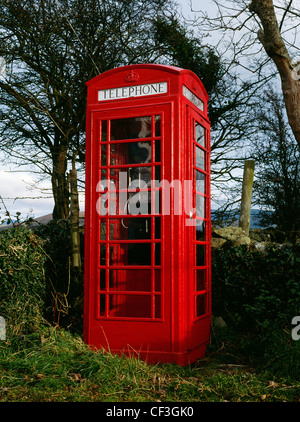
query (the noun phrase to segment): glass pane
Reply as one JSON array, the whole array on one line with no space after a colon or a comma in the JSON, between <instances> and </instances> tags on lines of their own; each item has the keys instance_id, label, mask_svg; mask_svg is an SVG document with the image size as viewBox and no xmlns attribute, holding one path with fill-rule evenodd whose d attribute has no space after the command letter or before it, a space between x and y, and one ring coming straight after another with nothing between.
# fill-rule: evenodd
<instances>
[{"instance_id":1,"label":"glass pane","mask_svg":"<svg viewBox=\"0 0 300 422\"><path fill-rule=\"evenodd\" d=\"M151 214L151 192L146 191L142 191L140 192L128 195L127 213L131 215L146 215Z\"/></svg>"},{"instance_id":2,"label":"glass pane","mask_svg":"<svg viewBox=\"0 0 300 422\"><path fill-rule=\"evenodd\" d=\"M184 85L183 86L183 95L197 107L202 111L204 110L204 105L203 101L199 98L188 88Z\"/></svg>"},{"instance_id":3,"label":"glass pane","mask_svg":"<svg viewBox=\"0 0 300 422\"><path fill-rule=\"evenodd\" d=\"M151 142L131 142L129 143L111 144L111 165L141 164L146 163L151 163Z\"/></svg>"},{"instance_id":4,"label":"glass pane","mask_svg":"<svg viewBox=\"0 0 300 422\"><path fill-rule=\"evenodd\" d=\"M120 218L116 219L110 219L110 240L123 240L146 239L151 239L151 218Z\"/></svg>"},{"instance_id":5,"label":"glass pane","mask_svg":"<svg viewBox=\"0 0 300 422\"><path fill-rule=\"evenodd\" d=\"M205 131L204 127L202 127L197 121L195 124L195 141L202 146L205 147Z\"/></svg>"},{"instance_id":6,"label":"glass pane","mask_svg":"<svg viewBox=\"0 0 300 422\"><path fill-rule=\"evenodd\" d=\"M101 181L103 181L107 180L107 171L106 169L102 169L101 172Z\"/></svg>"},{"instance_id":7,"label":"glass pane","mask_svg":"<svg viewBox=\"0 0 300 422\"><path fill-rule=\"evenodd\" d=\"M107 145L105 144L104 143L101 147L101 166L106 166L107 164Z\"/></svg>"},{"instance_id":8,"label":"glass pane","mask_svg":"<svg viewBox=\"0 0 300 422\"><path fill-rule=\"evenodd\" d=\"M101 170L101 183L98 183L96 190L97 192L106 193L109 189L112 193L113 192L116 190L116 186L114 182L113 178L112 176L110 181L108 178L107 170L105 169L106 170Z\"/></svg>"},{"instance_id":9,"label":"glass pane","mask_svg":"<svg viewBox=\"0 0 300 422\"><path fill-rule=\"evenodd\" d=\"M102 240L106 240L106 220L100 220L100 239Z\"/></svg>"},{"instance_id":10,"label":"glass pane","mask_svg":"<svg viewBox=\"0 0 300 422\"><path fill-rule=\"evenodd\" d=\"M123 219L113 219L115 220L110 219L109 228L110 228L109 233L109 238L112 240L120 240L127 239L128 232L127 227L123 221ZM124 223L124 228L123 226Z\"/></svg>"},{"instance_id":11,"label":"glass pane","mask_svg":"<svg viewBox=\"0 0 300 422\"><path fill-rule=\"evenodd\" d=\"M199 241L204 241L205 239L205 222L200 220L196 220L196 240Z\"/></svg>"},{"instance_id":12,"label":"glass pane","mask_svg":"<svg viewBox=\"0 0 300 422\"><path fill-rule=\"evenodd\" d=\"M134 167L128 169L129 179L128 181L129 185L128 187L133 189L138 188L142 189L151 186L151 167Z\"/></svg>"},{"instance_id":13,"label":"glass pane","mask_svg":"<svg viewBox=\"0 0 300 422\"><path fill-rule=\"evenodd\" d=\"M201 168L199 169L205 170L205 154L203 150L200 147L196 146L195 147L195 153L196 167Z\"/></svg>"},{"instance_id":14,"label":"glass pane","mask_svg":"<svg viewBox=\"0 0 300 422\"><path fill-rule=\"evenodd\" d=\"M203 245L198 245L197 243L196 248L196 266L204 266L205 264L205 246Z\"/></svg>"},{"instance_id":15,"label":"glass pane","mask_svg":"<svg viewBox=\"0 0 300 422\"><path fill-rule=\"evenodd\" d=\"M106 142L107 140L107 121L102 121L101 124L101 140L102 142Z\"/></svg>"},{"instance_id":16,"label":"glass pane","mask_svg":"<svg viewBox=\"0 0 300 422\"><path fill-rule=\"evenodd\" d=\"M113 190L111 193L107 193L101 194L100 198L98 199L96 203L96 207L97 213L101 216L112 215L116 215L116 214L118 210L117 195L116 194Z\"/></svg>"},{"instance_id":17,"label":"glass pane","mask_svg":"<svg viewBox=\"0 0 300 422\"><path fill-rule=\"evenodd\" d=\"M199 171L197 170L195 170L196 174L196 191L198 192L205 193L205 175Z\"/></svg>"},{"instance_id":18,"label":"glass pane","mask_svg":"<svg viewBox=\"0 0 300 422\"><path fill-rule=\"evenodd\" d=\"M159 295L155 295L155 318L161 318L161 296Z\"/></svg>"},{"instance_id":19,"label":"glass pane","mask_svg":"<svg viewBox=\"0 0 300 422\"><path fill-rule=\"evenodd\" d=\"M207 313L207 305L206 294L202 294L204 295L198 295L196 298L196 316L198 317Z\"/></svg>"},{"instance_id":20,"label":"glass pane","mask_svg":"<svg viewBox=\"0 0 300 422\"><path fill-rule=\"evenodd\" d=\"M162 191L158 191L158 190L154 192L154 201L155 199L154 207L152 207L153 213L156 215L161 214L162 210Z\"/></svg>"},{"instance_id":21,"label":"glass pane","mask_svg":"<svg viewBox=\"0 0 300 422\"><path fill-rule=\"evenodd\" d=\"M156 137L161 136L161 116L155 116L155 135Z\"/></svg>"},{"instance_id":22,"label":"glass pane","mask_svg":"<svg viewBox=\"0 0 300 422\"><path fill-rule=\"evenodd\" d=\"M156 243L155 246L155 265L161 265L161 245L160 243Z\"/></svg>"},{"instance_id":23,"label":"glass pane","mask_svg":"<svg viewBox=\"0 0 300 422\"><path fill-rule=\"evenodd\" d=\"M106 304L106 296L105 294L101 294L100 297L100 316L105 316Z\"/></svg>"},{"instance_id":24,"label":"glass pane","mask_svg":"<svg viewBox=\"0 0 300 422\"><path fill-rule=\"evenodd\" d=\"M160 141L156 141L155 144L155 162L161 162L161 145Z\"/></svg>"},{"instance_id":25,"label":"glass pane","mask_svg":"<svg viewBox=\"0 0 300 422\"><path fill-rule=\"evenodd\" d=\"M155 272L155 291L157 292L161 292L161 269L156 269Z\"/></svg>"},{"instance_id":26,"label":"glass pane","mask_svg":"<svg viewBox=\"0 0 300 422\"><path fill-rule=\"evenodd\" d=\"M155 237L156 239L160 239L161 237L161 219L159 218L155 218Z\"/></svg>"},{"instance_id":27,"label":"glass pane","mask_svg":"<svg viewBox=\"0 0 300 422\"><path fill-rule=\"evenodd\" d=\"M136 266L143 265L151 265L151 243L126 244L110 245L110 265L114 266L115 265L132 265Z\"/></svg>"},{"instance_id":28,"label":"glass pane","mask_svg":"<svg viewBox=\"0 0 300 422\"><path fill-rule=\"evenodd\" d=\"M201 218L205 218L205 199L202 195L198 195L197 193L196 198L196 216Z\"/></svg>"},{"instance_id":29,"label":"glass pane","mask_svg":"<svg viewBox=\"0 0 300 422\"><path fill-rule=\"evenodd\" d=\"M97 201L96 206L97 211L99 215L104 216L108 215L113 216L125 216L132 215L130 216L143 215L151 215L151 193L149 190L136 192L121 192L117 193L114 189L109 193L103 193Z\"/></svg>"},{"instance_id":30,"label":"glass pane","mask_svg":"<svg viewBox=\"0 0 300 422\"><path fill-rule=\"evenodd\" d=\"M110 304L109 317L130 317L151 318L151 295L110 295Z\"/></svg>"},{"instance_id":31,"label":"glass pane","mask_svg":"<svg viewBox=\"0 0 300 422\"><path fill-rule=\"evenodd\" d=\"M159 182L161 181L161 167L159 166L155 166L155 180Z\"/></svg>"},{"instance_id":32,"label":"glass pane","mask_svg":"<svg viewBox=\"0 0 300 422\"><path fill-rule=\"evenodd\" d=\"M100 290L105 290L106 286L106 270L104 269L100 269Z\"/></svg>"},{"instance_id":33,"label":"glass pane","mask_svg":"<svg viewBox=\"0 0 300 422\"><path fill-rule=\"evenodd\" d=\"M197 270L195 271L196 279L196 290L199 291L206 290L206 277L207 271L205 270Z\"/></svg>"},{"instance_id":34,"label":"glass pane","mask_svg":"<svg viewBox=\"0 0 300 422\"><path fill-rule=\"evenodd\" d=\"M102 244L100 248L100 265L102 266L106 265L106 245L104 245Z\"/></svg>"},{"instance_id":35,"label":"glass pane","mask_svg":"<svg viewBox=\"0 0 300 422\"><path fill-rule=\"evenodd\" d=\"M114 183L113 187L117 190L122 189L125 193L129 189L133 190L140 189L146 189L151 187L151 166L143 167L117 168L111 169L111 179Z\"/></svg>"},{"instance_id":36,"label":"glass pane","mask_svg":"<svg viewBox=\"0 0 300 422\"><path fill-rule=\"evenodd\" d=\"M151 292L151 269L127 269L125 270L110 270L110 291L124 291L132 292L130 291Z\"/></svg>"},{"instance_id":37,"label":"glass pane","mask_svg":"<svg viewBox=\"0 0 300 422\"><path fill-rule=\"evenodd\" d=\"M111 120L111 141L116 140L133 139L151 137L151 116L147 116L145 117L140 117L130 118Z\"/></svg>"}]
</instances>

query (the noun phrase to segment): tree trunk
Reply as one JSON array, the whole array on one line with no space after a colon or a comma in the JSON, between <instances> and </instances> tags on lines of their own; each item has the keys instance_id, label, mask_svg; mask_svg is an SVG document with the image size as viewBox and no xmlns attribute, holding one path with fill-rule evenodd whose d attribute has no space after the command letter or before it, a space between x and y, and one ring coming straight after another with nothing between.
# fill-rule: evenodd
<instances>
[{"instance_id":1,"label":"tree trunk","mask_svg":"<svg viewBox=\"0 0 300 422\"><path fill-rule=\"evenodd\" d=\"M279 26L277 20L273 2L272 0L252 0L249 7L250 11L254 12L259 18L263 28L258 33L258 37L263 45L266 52L275 64L281 77L282 90L289 122L297 142L300 147L300 82L298 77L295 77L295 69L296 65L293 65L283 39L281 35Z\"/></svg>"},{"instance_id":2,"label":"tree trunk","mask_svg":"<svg viewBox=\"0 0 300 422\"><path fill-rule=\"evenodd\" d=\"M239 225L245 232L247 236L249 236L251 213L252 190L253 188L254 168L255 164L254 160L245 160L243 180L242 196L240 214L239 221Z\"/></svg>"},{"instance_id":3,"label":"tree trunk","mask_svg":"<svg viewBox=\"0 0 300 422\"><path fill-rule=\"evenodd\" d=\"M69 219L69 183L67 173L67 163L66 154L64 150L60 150L58 153L52 154L53 158L52 184L52 188L54 200L53 218L54 220L65 219Z\"/></svg>"},{"instance_id":4,"label":"tree trunk","mask_svg":"<svg viewBox=\"0 0 300 422\"><path fill-rule=\"evenodd\" d=\"M73 163L72 168L70 172L70 188L71 196L70 219L71 231L72 253L72 266L76 271L80 271L81 265L80 243L79 220L79 202L78 197L77 176L77 172L75 167L75 163Z\"/></svg>"}]
</instances>

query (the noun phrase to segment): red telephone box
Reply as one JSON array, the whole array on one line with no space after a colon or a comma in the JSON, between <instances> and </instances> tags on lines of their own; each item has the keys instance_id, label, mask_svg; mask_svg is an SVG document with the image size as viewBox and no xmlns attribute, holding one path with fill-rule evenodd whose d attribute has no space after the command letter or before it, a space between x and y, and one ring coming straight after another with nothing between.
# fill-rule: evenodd
<instances>
[{"instance_id":1,"label":"red telephone box","mask_svg":"<svg viewBox=\"0 0 300 422\"><path fill-rule=\"evenodd\" d=\"M175 67L151 64L123 66L106 72L88 82L86 157L85 262L84 341L97 348L104 348L116 353L137 354L148 362L175 362L182 365L188 364L203 356L210 336L211 303L210 142L210 125L207 115L207 93L199 78L191 71Z\"/></svg>"}]
</instances>

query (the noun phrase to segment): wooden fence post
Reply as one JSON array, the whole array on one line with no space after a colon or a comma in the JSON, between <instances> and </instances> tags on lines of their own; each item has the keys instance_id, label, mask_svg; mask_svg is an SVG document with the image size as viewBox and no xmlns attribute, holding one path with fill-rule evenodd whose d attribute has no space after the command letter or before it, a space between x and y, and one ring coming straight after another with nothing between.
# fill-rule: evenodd
<instances>
[{"instance_id":1,"label":"wooden fence post","mask_svg":"<svg viewBox=\"0 0 300 422\"><path fill-rule=\"evenodd\" d=\"M251 210L251 205L253 185L254 174L255 160L246 160L244 164L243 184L242 191L241 208L240 210L239 225L245 232L248 237L249 235L250 226Z\"/></svg>"}]
</instances>

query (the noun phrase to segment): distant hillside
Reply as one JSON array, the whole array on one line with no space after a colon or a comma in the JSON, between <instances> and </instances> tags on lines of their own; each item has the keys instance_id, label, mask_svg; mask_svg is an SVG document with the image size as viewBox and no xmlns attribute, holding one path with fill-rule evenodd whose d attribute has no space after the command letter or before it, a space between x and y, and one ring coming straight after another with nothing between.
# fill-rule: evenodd
<instances>
[{"instance_id":1,"label":"distant hillside","mask_svg":"<svg viewBox=\"0 0 300 422\"><path fill-rule=\"evenodd\" d=\"M262 213L261 210L255 209L251 210L250 228L253 229L261 228L262 229L267 227L263 225L260 222L261 217ZM239 211L237 210L233 210L231 211L226 213L226 216L224 220L227 221L225 220L231 221L234 216L234 223L231 224L234 225L238 225L239 217ZM211 215L212 213L212 220L216 220L216 210L212 210Z\"/></svg>"},{"instance_id":2,"label":"distant hillside","mask_svg":"<svg viewBox=\"0 0 300 422\"><path fill-rule=\"evenodd\" d=\"M52 214L48 214L40 217L34 218L30 221L30 225L34 226L45 225L49 223L52 219ZM10 221L10 224L4 224L0 225L0 230L1 230L13 227L17 222L17 220L13 221ZM83 225L84 223L84 212L80 212L80 225Z\"/></svg>"},{"instance_id":3,"label":"distant hillside","mask_svg":"<svg viewBox=\"0 0 300 422\"><path fill-rule=\"evenodd\" d=\"M260 224L261 211L254 208L251 212L251 229L262 228L266 228ZM33 218L32 225L34 226L41 225L49 223L52 219L52 214L48 214L40 217ZM226 213L226 220L231 221L234 215L234 223L231 225L238 225L239 215L238 210L233 210ZM10 222L10 225L4 224L0 225L0 230L6 229L11 227L18 221ZM84 212L80 212L80 225L84 225ZM216 210L212 210L211 215L214 222L216 219Z\"/></svg>"}]
</instances>

